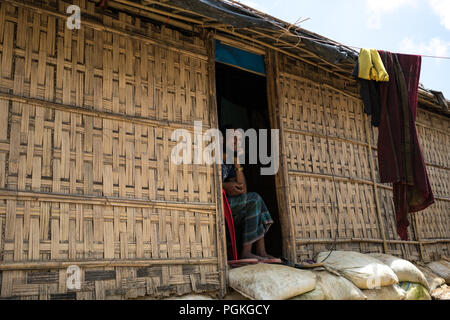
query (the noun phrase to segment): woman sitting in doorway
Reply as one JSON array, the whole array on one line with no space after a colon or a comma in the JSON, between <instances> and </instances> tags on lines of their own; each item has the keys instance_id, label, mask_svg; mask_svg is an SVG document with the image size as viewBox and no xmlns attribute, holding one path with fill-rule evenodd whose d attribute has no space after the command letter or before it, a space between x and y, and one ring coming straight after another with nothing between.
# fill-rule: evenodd
<instances>
[{"instance_id":1,"label":"woman sitting in doorway","mask_svg":"<svg viewBox=\"0 0 450 320\"><path fill-rule=\"evenodd\" d=\"M224 138L223 149L223 162L222 169L223 187L226 193L235 224L242 230L242 246L241 259L256 259L263 262L278 263L282 261L275 258L267 253L265 247L265 240L264 238L270 227L274 223L264 201L259 194L252 192L247 192L247 186L243 168L238 162L238 155L244 150L238 144L238 139L235 135L233 140L227 141L226 130L237 130L230 126L226 126L221 130ZM227 164L227 150L233 150L230 154L234 154L233 164ZM256 254L252 254L252 248L255 243Z\"/></svg>"}]
</instances>

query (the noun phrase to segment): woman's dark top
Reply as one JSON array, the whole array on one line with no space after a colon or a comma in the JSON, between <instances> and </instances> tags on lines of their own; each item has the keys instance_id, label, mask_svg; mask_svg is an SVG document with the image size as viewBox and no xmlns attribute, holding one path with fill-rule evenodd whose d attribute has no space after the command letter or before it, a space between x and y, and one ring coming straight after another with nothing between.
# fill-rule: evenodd
<instances>
[{"instance_id":1,"label":"woman's dark top","mask_svg":"<svg viewBox=\"0 0 450 320\"><path fill-rule=\"evenodd\" d=\"M236 173L234 169L234 165L232 164L223 164L222 167L222 174L223 182L229 182L227 181L233 178L236 178Z\"/></svg>"}]
</instances>

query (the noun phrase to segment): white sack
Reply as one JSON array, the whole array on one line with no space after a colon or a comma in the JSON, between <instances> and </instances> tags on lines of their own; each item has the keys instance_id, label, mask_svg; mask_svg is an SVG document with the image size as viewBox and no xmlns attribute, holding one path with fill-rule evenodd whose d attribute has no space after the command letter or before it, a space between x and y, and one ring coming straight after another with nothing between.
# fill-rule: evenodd
<instances>
[{"instance_id":1,"label":"white sack","mask_svg":"<svg viewBox=\"0 0 450 320\"><path fill-rule=\"evenodd\" d=\"M450 284L450 263L444 260L433 262L427 265L435 274L440 276L441 277L445 280L447 284Z\"/></svg>"},{"instance_id":2,"label":"white sack","mask_svg":"<svg viewBox=\"0 0 450 320\"><path fill-rule=\"evenodd\" d=\"M382 287L377 289L367 290L362 290L363 294L367 296L368 300L404 300L406 297L406 293L399 285L395 284L394 285Z\"/></svg>"},{"instance_id":3,"label":"white sack","mask_svg":"<svg viewBox=\"0 0 450 320\"><path fill-rule=\"evenodd\" d=\"M314 290L310 292L303 294L292 299L293 300L366 300L367 298L360 289L356 287L353 283L346 279L346 278L334 275L326 271L313 271L316 276L317 280L316 286Z\"/></svg>"},{"instance_id":4,"label":"white sack","mask_svg":"<svg viewBox=\"0 0 450 320\"><path fill-rule=\"evenodd\" d=\"M429 285L429 289L430 291L431 292L440 287L446 283L445 279L433 273L429 267L420 265L416 265L416 267L420 269L426 278Z\"/></svg>"},{"instance_id":5,"label":"white sack","mask_svg":"<svg viewBox=\"0 0 450 320\"><path fill-rule=\"evenodd\" d=\"M188 294L190 295L186 295L178 297L170 297L164 300L192 300L196 301L201 300L215 300L209 296L204 295L192 294Z\"/></svg>"},{"instance_id":6,"label":"white sack","mask_svg":"<svg viewBox=\"0 0 450 320\"><path fill-rule=\"evenodd\" d=\"M314 290L316 283L316 277L313 272L301 270L281 265L257 264L231 270L229 273L229 286L244 296L254 300L286 300L304 293Z\"/></svg>"},{"instance_id":7,"label":"white sack","mask_svg":"<svg viewBox=\"0 0 450 320\"><path fill-rule=\"evenodd\" d=\"M333 251L331 255L328 258L329 252L323 252L318 255L317 261L320 262L324 261L324 264L336 270L353 283L360 289L373 289L378 287L387 286L399 283L398 278L394 272L386 265L377 259L357 252L343 251Z\"/></svg>"},{"instance_id":8,"label":"white sack","mask_svg":"<svg viewBox=\"0 0 450 320\"><path fill-rule=\"evenodd\" d=\"M402 282L399 284L402 289L405 290L406 294L405 300L432 300L432 299L429 292L425 287L420 284L416 283Z\"/></svg>"},{"instance_id":9,"label":"white sack","mask_svg":"<svg viewBox=\"0 0 450 320\"><path fill-rule=\"evenodd\" d=\"M368 254L371 256L379 260L384 263L392 269L398 278L399 282L409 282L422 284L425 288L429 289L429 285L424 274L415 266L410 262L406 260L390 255L378 253L376 254Z\"/></svg>"}]
</instances>

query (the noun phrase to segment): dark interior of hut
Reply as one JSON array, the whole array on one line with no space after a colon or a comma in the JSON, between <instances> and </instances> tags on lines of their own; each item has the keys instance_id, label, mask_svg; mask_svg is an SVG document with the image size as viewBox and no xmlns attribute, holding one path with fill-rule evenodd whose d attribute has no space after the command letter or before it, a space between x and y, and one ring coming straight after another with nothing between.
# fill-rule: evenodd
<instances>
[{"instance_id":1,"label":"dark interior of hut","mask_svg":"<svg viewBox=\"0 0 450 320\"><path fill-rule=\"evenodd\" d=\"M260 129L267 129L270 137L270 126L267 91L266 84L266 77L261 75L245 71L235 67L220 63L216 63L216 79L217 101L220 127L228 125L245 130L255 129L258 133ZM282 256L281 228L277 200L275 181L275 175L261 175L260 167L268 167L262 165L258 156L258 163L253 165L249 163L248 159L249 147L247 138L246 145L246 163L244 166L248 192L256 192L263 198L268 208L274 222L265 238L266 248L268 253L275 256ZM239 229L237 226L236 232L238 247L238 252L240 252ZM267 144L269 148L268 154L271 154L270 145L270 139ZM259 140L258 142L258 153L259 151Z\"/></svg>"}]
</instances>

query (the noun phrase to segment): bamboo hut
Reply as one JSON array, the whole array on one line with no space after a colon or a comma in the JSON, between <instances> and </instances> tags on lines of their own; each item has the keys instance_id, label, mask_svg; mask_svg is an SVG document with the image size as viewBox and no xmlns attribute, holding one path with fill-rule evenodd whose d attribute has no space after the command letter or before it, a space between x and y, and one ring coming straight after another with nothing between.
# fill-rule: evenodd
<instances>
[{"instance_id":1,"label":"bamboo hut","mask_svg":"<svg viewBox=\"0 0 450 320\"><path fill-rule=\"evenodd\" d=\"M217 98L228 90L221 79L244 79L255 85L265 109L261 113L271 129L279 129L281 137L280 169L265 191L278 226L271 235L271 249L294 261L309 258L335 244L337 249L364 252L385 252L414 261L431 261L450 252L450 113L432 93L421 88L417 127L436 201L427 211L410 215L410 241L400 241L396 231L391 186L380 183L377 165L377 133L364 113L356 81L351 76L354 60L351 49L233 1L127 0L108 1L105 7L96 6L97 1L81 0L65 1L1 0L0 8L0 297L19 299L122 299L148 295L158 298L195 292L211 292L223 297L227 287L226 238L222 204L220 167L204 165L174 165L170 160L172 131L181 128L192 130L194 121L202 121L204 128L218 128L224 101ZM216 41L264 58L265 75L246 72L216 62ZM67 7L74 4L81 8L81 29L66 28ZM80 267L80 288L68 288L69 266Z\"/></svg>"}]
</instances>

